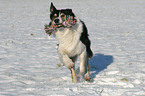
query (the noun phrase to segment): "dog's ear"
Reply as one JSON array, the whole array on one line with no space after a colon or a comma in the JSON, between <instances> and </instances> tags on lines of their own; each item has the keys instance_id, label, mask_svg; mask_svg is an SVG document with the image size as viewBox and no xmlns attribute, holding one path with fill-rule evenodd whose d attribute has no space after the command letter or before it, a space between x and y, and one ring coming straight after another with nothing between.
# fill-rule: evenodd
<instances>
[{"instance_id":1,"label":"dog's ear","mask_svg":"<svg viewBox=\"0 0 145 96\"><path fill-rule=\"evenodd\" d=\"M75 17L74 12L73 14L72 9L65 9L67 10L67 14L71 15L71 16Z\"/></svg>"},{"instance_id":2,"label":"dog's ear","mask_svg":"<svg viewBox=\"0 0 145 96\"><path fill-rule=\"evenodd\" d=\"M57 10L51 1L50 12L52 13Z\"/></svg>"},{"instance_id":3,"label":"dog's ear","mask_svg":"<svg viewBox=\"0 0 145 96\"><path fill-rule=\"evenodd\" d=\"M67 9L65 10L69 13L72 13L72 9Z\"/></svg>"}]
</instances>

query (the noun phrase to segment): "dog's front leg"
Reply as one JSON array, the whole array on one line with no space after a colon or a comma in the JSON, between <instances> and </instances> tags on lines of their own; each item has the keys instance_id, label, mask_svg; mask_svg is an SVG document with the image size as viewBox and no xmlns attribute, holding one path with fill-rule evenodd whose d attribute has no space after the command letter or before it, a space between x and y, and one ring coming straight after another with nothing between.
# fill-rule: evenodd
<instances>
[{"instance_id":1,"label":"dog's front leg","mask_svg":"<svg viewBox=\"0 0 145 96\"><path fill-rule=\"evenodd\" d=\"M73 82L77 82L77 78L74 67L70 69L71 71L72 76L72 80Z\"/></svg>"},{"instance_id":2,"label":"dog's front leg","mask_svg":"<svg viewBox=\"0 0 145 96\"><path fill-rule=\"evenodd\" d=\"M63 53L59 51L60 58L65 65L66 65L68 69L70 69L72 76L72 80L73 82L77 82L77 77L75 71L74 64L72 60L68 57L68 55Z\"/></svg>"}]
</instances>

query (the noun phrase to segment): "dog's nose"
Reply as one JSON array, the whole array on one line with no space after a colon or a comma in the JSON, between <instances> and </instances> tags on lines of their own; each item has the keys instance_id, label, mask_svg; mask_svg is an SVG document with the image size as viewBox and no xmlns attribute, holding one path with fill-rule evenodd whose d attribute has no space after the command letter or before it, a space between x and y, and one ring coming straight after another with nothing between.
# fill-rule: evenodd
<instances>
[{"instance_id":1,"label":"dog's nose","mask_svg":"<svg viewBox=\"0 0 145 96\"><path fill-rule=\"evenodd\" d=\"M54 21L55 23L59 23L59 19L55 19Z\"/></svg>"}]
</instances>

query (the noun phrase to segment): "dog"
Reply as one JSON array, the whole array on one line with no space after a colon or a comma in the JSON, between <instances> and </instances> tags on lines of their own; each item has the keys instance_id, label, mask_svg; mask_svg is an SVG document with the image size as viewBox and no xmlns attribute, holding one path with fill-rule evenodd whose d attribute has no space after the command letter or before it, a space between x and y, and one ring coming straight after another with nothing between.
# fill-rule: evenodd
<instances>
[{"instance_id":1,"label":"dog","mask_svg":"<svg viewBox=\"0 0 145 96\"><path fill-rule=\"evenodd\" d=\"M60 59L62 62L62 63L66 65L68 69L70 69L72 76L72 80L73 82L77 82L77 76L80 77L84 74L85 74L84 78L86 81L90 81L91 79L91 77L89 75L89 63L88 65L89 57L90 59L93 55L93 53L90 47L91 46L91 42L90 42L87 28L85 24L82 20L78 19L72 11L72 9L63 9L59 10L54 6L52 2L51 1L50 12L50 19L51 21L49 25L50 27L51 25L55 26L55 28L53 34L58 41L58 52ZM75 60L76 62L78 55L80 58L80 63L79 72L76 76L75 67Z\"/></svg>"}]
</instances>

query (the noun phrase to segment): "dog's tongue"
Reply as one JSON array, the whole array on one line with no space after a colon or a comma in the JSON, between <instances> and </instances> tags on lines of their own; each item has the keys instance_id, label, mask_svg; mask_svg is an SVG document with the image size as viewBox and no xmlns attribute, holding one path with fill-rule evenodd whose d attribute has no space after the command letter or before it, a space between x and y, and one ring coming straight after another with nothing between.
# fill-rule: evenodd
<instances>
[{"instance_id":1,"label":"dog's tongue","mask_svg":"<svg viewBox=\"0 0 145 96\"><path fill-rule=\"evenodd\" d=\"M56 25L56 27L62 27L62 25Z\"/></svg>"},{"instance_id":2,"label":"dog's tongue","mask_svg":"<svg viewBox=\"0 0 145 96\"><path fill-rule=\"evenodd\" d=\"M53 26L57 29L58 28L63 28L65 26L62 24L56 24Z\"/></svg>"},{"instance_id":3,"label":"dog's tongue","mask_svg":"<svg viewBox=\"0 0 145 96\"><path fill-rule=\"evenodd\" d=\"M63 27L63 25L61 24L55 24L55 27L58 28Z\"/></svg>"}]
</instances>

